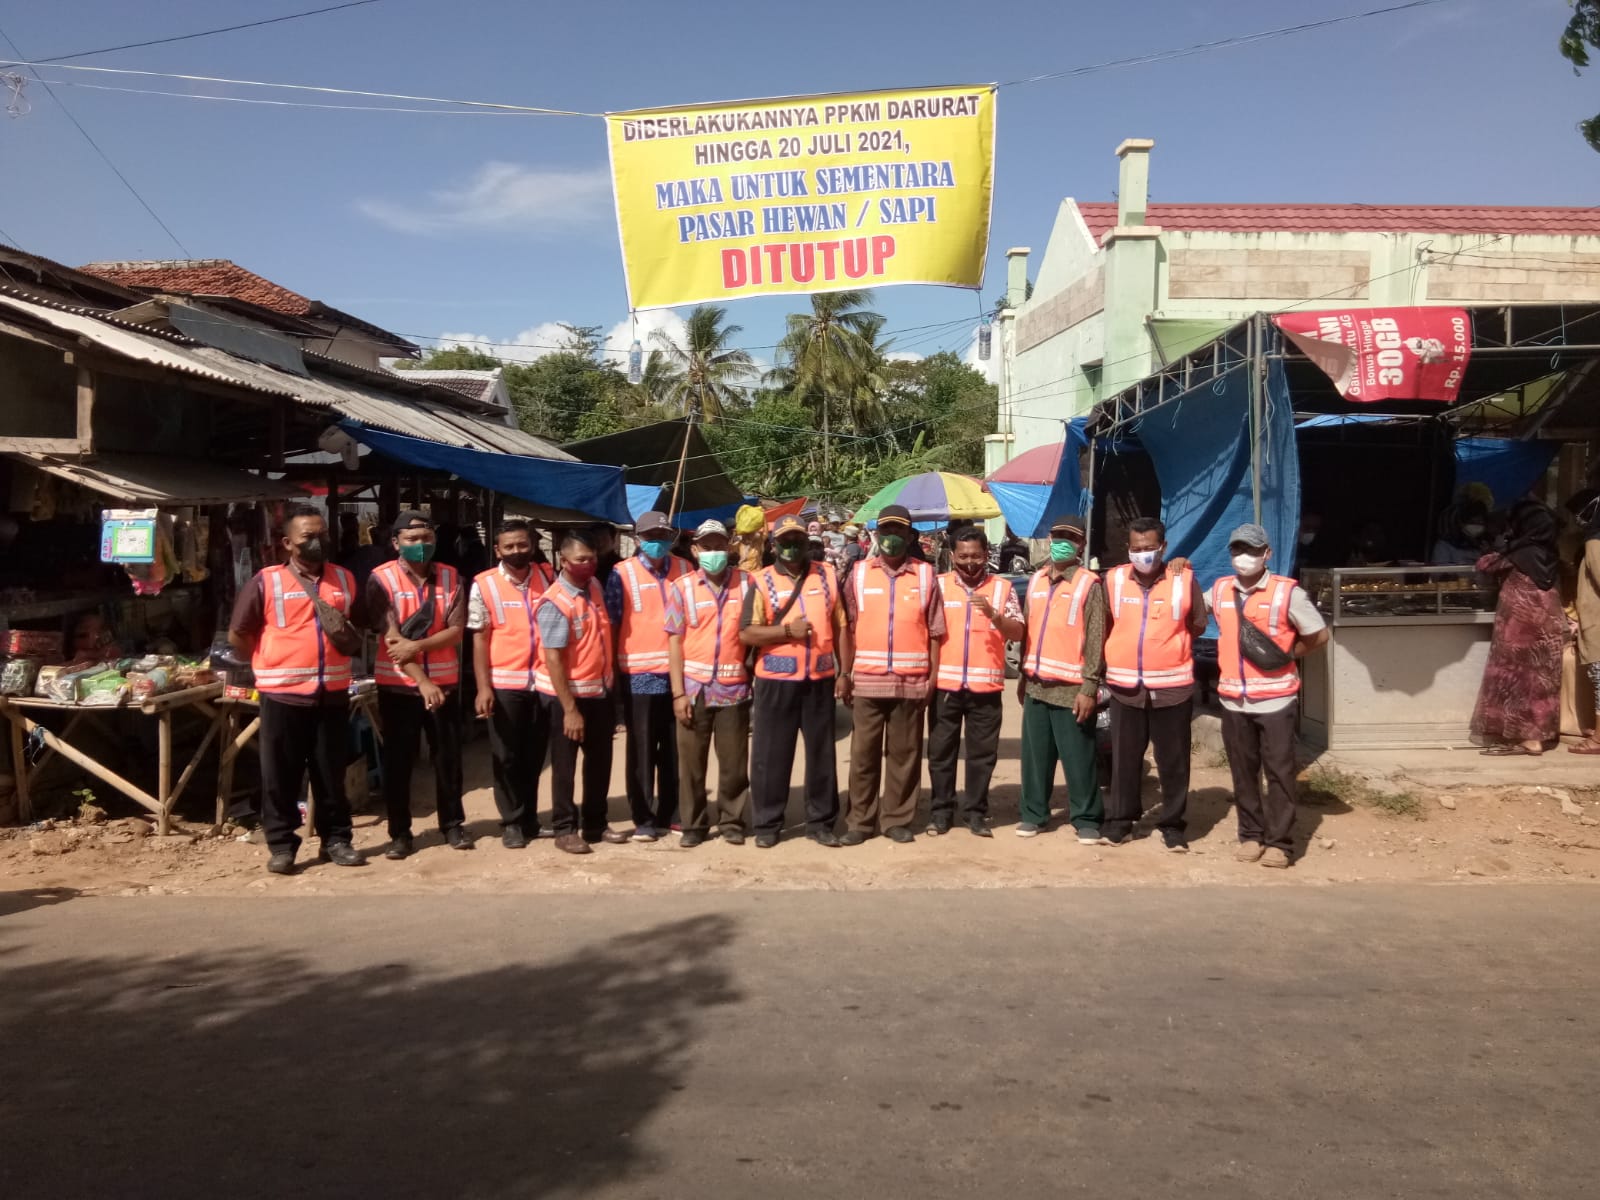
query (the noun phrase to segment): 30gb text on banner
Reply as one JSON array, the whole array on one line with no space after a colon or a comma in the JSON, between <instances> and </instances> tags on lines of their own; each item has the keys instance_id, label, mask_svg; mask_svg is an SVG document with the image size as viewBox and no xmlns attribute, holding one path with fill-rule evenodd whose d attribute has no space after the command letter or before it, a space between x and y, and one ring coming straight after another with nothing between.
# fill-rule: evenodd
<instances>
[{"instance_id":1,"label":"30gb text on banner","mask_svg":"<svg viewBox=\"0 0 1600 1200\"><path fill-rule=\"evenodd\" d=\"M981 288L987 248L993 176L995 92L991 84L749 101L608 114L607 123L618 221L631 308L651 308L740 298L916 283Z\"/></svg>"}]
</instances>

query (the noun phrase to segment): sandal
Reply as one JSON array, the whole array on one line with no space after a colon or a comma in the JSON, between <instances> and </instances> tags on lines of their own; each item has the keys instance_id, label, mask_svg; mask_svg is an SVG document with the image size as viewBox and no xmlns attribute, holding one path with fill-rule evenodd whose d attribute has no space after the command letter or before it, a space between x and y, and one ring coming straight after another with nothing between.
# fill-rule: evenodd
<instances>
[{"instance_id":1,"label":"sandal","mask_svg":"<svg viewBox=\"0 0 1600 1200\"><path fill-rule=\"evenodd\" d=\"M1587 740L1577 745L1568 748L1569 753L1584 755L1600 755L1600 745L1591 740Z\"/></svg>"},{"instance_id":2,"label":"sandal","mask_svg":"<svg viewBox=\"0 0 1600 1200\"><path fill-rule=\"evenodd\" d=\"M1484 756L1539 756L1543 751L1532 751L1519 744L1502 744L1487 748L1479 752Z\"/></svg>"}]
</instances>

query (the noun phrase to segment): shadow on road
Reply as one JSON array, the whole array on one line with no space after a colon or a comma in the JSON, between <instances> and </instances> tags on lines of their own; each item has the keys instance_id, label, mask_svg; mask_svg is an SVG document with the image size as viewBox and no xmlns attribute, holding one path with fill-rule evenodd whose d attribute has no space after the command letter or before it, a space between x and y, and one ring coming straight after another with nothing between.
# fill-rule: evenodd
<instances>
[{"instance_id":1,"label":"shadow on road","mask_svg":"<svg viewBox=\"0 0 1600 1200\"><path fill-rule=\"evenodd\" d=\"M28 888L12 891L0 892L0 917L20 914L39 907L56 904L75 898L81 894L77 889L64 887L47 887L43 888Z\"/></svg>"},{"instance_id":2,"label":"shadow on road","mask_svg":"<svg viewBox=\"0 0 1600 1200\"><path fill-rule=\"evenodd\" d=\"M0 1194L12 1196L229 1197L475 1196L579 1194L649 1173L656 1167L642 1126L685 1081L690 1050L722 1007L740 999L721 957L736 923L709 915L666 924L538 963L449 975L425 974L404 961L333 971L294 955L256 951L79 959L11 966L0 949L0 1044L6 1045L0 1112L10 1147L0 1159ZM532 922L506 931L507 940L538 936ZM272 906L261 920L293 919L293 908Z\"/></svg>"}]
</instances>

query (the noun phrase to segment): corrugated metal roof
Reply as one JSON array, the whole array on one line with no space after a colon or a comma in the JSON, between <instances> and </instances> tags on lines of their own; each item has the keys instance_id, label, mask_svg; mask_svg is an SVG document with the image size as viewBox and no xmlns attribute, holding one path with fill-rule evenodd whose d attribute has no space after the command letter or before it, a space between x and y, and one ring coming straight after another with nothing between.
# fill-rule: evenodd
<instances>
[{"instance_id":1,"label":"corrugated metal roof","mask_svg":"<svg viewBox=\"0 0 1600 1200\"><path fill-rule=\"evenodd\" d=\"M164 506L244 503L306 496L305 492L289 481L269 479L215 463L150 455L100 454L81 461L54 455L18 452L10 457L123 503Z\"/></svg>"},{"instance_id":2,"label":"corrugated metal roof","mask_svg":"<svg viewBox=\"0 0 1600 1200\"><path fill-rule=\"evenodd\" d=\"M1421 205L1170 203L1150 203L1145 223L1176 231L1329 233L1360 232L1441 233L1600 237L1600 208ZM1075 202L1097 246L1116 224L1118 205L1113 202Z\"/></svg>"}]
</instances>

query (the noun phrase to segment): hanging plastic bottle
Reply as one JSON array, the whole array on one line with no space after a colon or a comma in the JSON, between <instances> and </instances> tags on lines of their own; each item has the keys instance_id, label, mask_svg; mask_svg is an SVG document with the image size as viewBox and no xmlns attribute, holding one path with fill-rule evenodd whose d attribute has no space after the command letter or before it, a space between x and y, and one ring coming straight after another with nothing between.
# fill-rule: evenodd
<instances>
[{"instance_id":1,"label":"hanging plastic bottle","mask_svg":"<svg viewBox=\"0 0 1600 1200\"><path fill-rule=\"evenodd\" d=\"M987 361L991 358L992 336L992 327L986 319L979 327L978 334L978 357L980 361Z\"/></svg>"},{"instance_id":2,"label":"hanging plastic bottle","mask_svg":"<svg viewBox=\"0 0 1600 1200\"><path fill-rule=\"evenodd\" d=\"M630 384L637 385L642 382L643 348L640 342L636 337L631 344L628 354L628 368L627 379Z\"/></svg>"}]
</instances>

